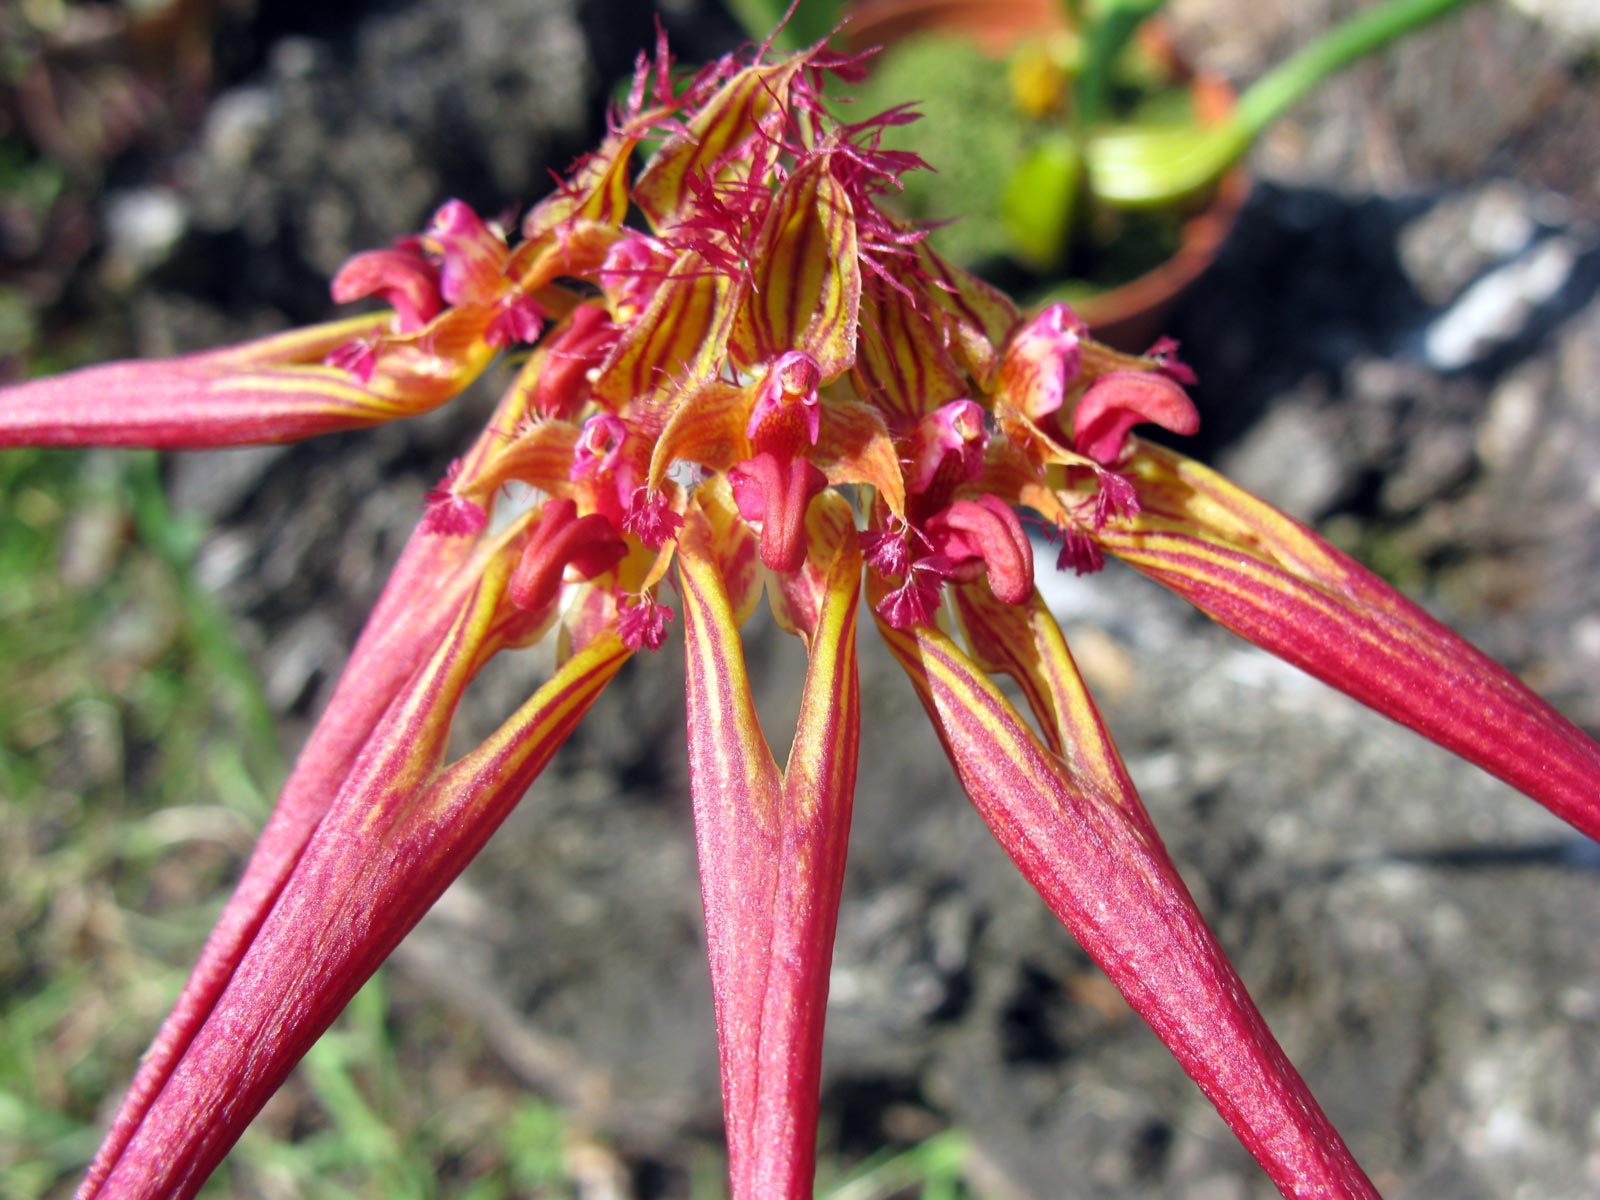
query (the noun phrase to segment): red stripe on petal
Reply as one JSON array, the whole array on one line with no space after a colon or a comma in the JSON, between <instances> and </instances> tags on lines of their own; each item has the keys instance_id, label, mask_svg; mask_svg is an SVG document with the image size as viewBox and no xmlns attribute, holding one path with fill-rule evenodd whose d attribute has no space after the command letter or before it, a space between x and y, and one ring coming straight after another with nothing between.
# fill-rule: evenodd
<instances>
[{"instance_id":1,"label":"red stripe on petal","mask_svg":"<svg viewBox=\"0 0 1600 1200\"><path fill-rule=\"evenodd\" d=\"M735 356L747 367L769 362L790 349L804 350L816 360L824 377L831 380L854 361L861 280L854 215L844 189L828 174L828 159L820 157L806 161L785 183L774 198L753 252L753 284L740 311L731 345Z\"/></svg>"},{"instance_id":2,"label":"red stripe on petal","mask_svg":"<svg viewBox=\"0 0 1600 1200\"><path fill-rule=\"evenodd\" d=\"M859 704L854 639L860 564L848 505L836 497L817 502L810 526L815 557L792 581L798 593L784 606L790 622L807 640L811 660L789 768L780 776L759 728L738 636L738 626L709 542L713 526L693 510L681 540L679 561L688 662L690 766L718 1031L734 1200L808 1200L812 1197L822 1026L858 750Z\"/></svg>"},{"instance_id":3,"label":"red stripe on petal","mask_svg":"<svg viewBox=\"0 0 1600 1200\"><path fill-rule=\"evenodd\" d=\"M105 364L0 389L0 447L24 445L76 446L101 445L174 449L286 442L425 412L460 393L492 356L473 321L447 312L427 332L402 338L378 338L391 316L382 314L319 326L222 350L173 358ZM369 336L373 356L366 379L321 362Z\"/></svg>"},{"instance_id":4,"label":"red stripe on petal","mask_svg":"<svg viewBox=\"0 0 1600 1200\"><path fill-rule=\"evenodd\" d=\"M1103 548L1181 595L1231 630L1487 770L1541 803L1591 837L1600 837L1600 746L1499 665L1316 534L1200 465L1168 450L1141 444L1131 465L1143 511L1092 535Z\"/></svg>"},{"instance_id":5,"label":"red stripe on petal","mask_svg":"<svg viewBox=\"0 0 1600 1200\"><path fill-rule=\"evenodd\" d=\"M295 857L291 872L200 1024L135 1112L126 1110L79 1193L80 1200L104 1196L192 1197L300 1057L493 832L629 653L615 637L600 639L575 656L478 750L442 772L438 768L450 718L465 686L486 659L507 567L504 563L472 597L426 667L407 684L378 724L335 799Z\"/></svg>"},{"instance_id":6,"label":"red stripe on petal","mask_svg":"<svg viewBox=\"0 0 1600 1200\"><path fill-rule=\"evenodd\" d=\"M1046 750L996 687L943 633L924 624L902 632L879 623L886 640L912 681L969 796L1019 869L1172 1052L1286 1196L1374 1198L1378 1195L1283 1053L1197 909L1130 787L1120 794L1106 792L1101 771L1075 774L1066 761Z\"/></svg>"},{"instance_id":7,"label":"red stripe on petal","mask_svg":"<svg viewBox=\"0 0 1600 1200\"><path fill-rule=\"evenodd\" d=\"M91 1196L140 1126L179 1060L207 1020L373 728L406 679L424 660L470 585L470 573L458 570L470 551L469 543L427 536L421 531L413 534L353 652L326 709L303 748L241 878L168 1017L144 1056L79 1195Z\"/></svg>"}]
</instances>

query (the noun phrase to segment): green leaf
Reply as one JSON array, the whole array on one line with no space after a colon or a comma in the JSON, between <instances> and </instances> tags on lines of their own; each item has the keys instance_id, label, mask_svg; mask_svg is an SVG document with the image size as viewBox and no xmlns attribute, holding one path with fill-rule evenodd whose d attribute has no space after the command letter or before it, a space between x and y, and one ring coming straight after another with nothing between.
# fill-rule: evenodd
<instances>
[{"instance_id":1,"label":"green leaf","mask_svg":"<svg viewBox=\"0 0 1600 1200\"><path fill-rule=\"evenodd\" d=\"M1046 271L1060 264L1069 249L1083 174L1082 152L1070 137L1057 134L1036 145L1008 179L1001 201L1001 214L1015 257L1037 270Z\"/></svg>"}]
</instances>

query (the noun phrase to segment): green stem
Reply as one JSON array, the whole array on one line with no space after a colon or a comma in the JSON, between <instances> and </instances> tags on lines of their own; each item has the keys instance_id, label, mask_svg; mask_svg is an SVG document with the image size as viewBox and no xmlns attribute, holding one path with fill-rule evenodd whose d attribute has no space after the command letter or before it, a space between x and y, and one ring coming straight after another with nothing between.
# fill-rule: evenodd
<instances>
[{"instance_id":1,"label":"green stem","mask_svg":"<svg viewBox=\"0 0 1600 1200\"><path fill-rule=\"evenodd\" d=\"M1359 58L1473 0L1393 0L1388 4L1363 12L1311 44L1248 88L1227 120L1200 130L1191 125L1148 127L1133 125L1109 128L1089 138L1086 151L1091 191L1096 198L1117 207L1159 207L1177 203L1210 187L1238 160L1266 127L1326 78Z\"/></svg>"},{"instance_id":2,"label":"green stem","mask_svg":"<svg viewBox=\"0 0 1600 1200\"><path fill-rule=\"evenodd\" d=\"M728 0L727 7L752 41L759 42L770 34L775 48L785 53L800 50L826 38L835 30L841 20L841 0L800 0L786 25L774 34L775 28L789 7L789 0Z\"/></svg>"},{"instance_id":3,"label":"green stem","mask_svg":"<svg viewBox=\"0 0 1600 1200\"><path fill-rule=\"evenodd\" d=\"M1083 23L1083 65L1075 87L1076 115L1081 127L1090 127L1104 116L1112 71L1123 50L1141 24L1163 8L1166 0L1108 0L1102 12Z\"/></svg>"},{"instance_id":4,"label":"green stem","mask_svg":"<svg viewBox=\"0 0 1600 1200\"><path fill-rule=\"evenodd\" d=\"M1233 119L1244 127L1250 140L1261 133L1269 124L1333 73L1404 35L1463 6L1472 0L1396 0L1389 4L1364 11L1306 47L1260 79L1242 94Z\"/></svg>"},{"instance_id":5,"label":"green stem","mask_svg":"<svg viewBox=\"0 0 1600 1200\"><path fill-rule=\"evenodd\" d=\"M234 635L229 620L217 600L206 592L193 573L201 539L198 530L171 510L160 475L159 457L151 451L127 454L124 480L131 511L139 536L166 565L179 589L189 632L200 657L225 685L242 727L245 757L255 781L271 797L286 771L274 716L260 675Z\"/></svg>"},{"instance_id":6,"label":"green stem","mask_svg":"<svg viewBox=\"0 0 1600 1200\"><path fill-rule=\"evenodd\" d=\"M931 1196L953 1195L955 1183L962 1178L970 1155L970 1139L961 1130L946 1130L898 1154L883 1157L864 1165L853 1173L850 1178L827 1193L827 1200L876 1200L919 1185L924 1200Z\"/></svg>"}]
</instances>

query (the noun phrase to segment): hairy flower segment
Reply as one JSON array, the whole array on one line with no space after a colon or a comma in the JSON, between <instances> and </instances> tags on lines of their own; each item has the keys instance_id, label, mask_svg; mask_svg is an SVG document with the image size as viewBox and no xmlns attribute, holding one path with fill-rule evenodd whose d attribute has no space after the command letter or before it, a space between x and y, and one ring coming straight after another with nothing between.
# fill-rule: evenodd
<instances>
[{"instance_id":1,"label":"hairy flower segment","mask_svg":"<svg viewBox=\"0 0 1600 1200\"><path fill-rule=\"evenodd\" d=\"M1376 1195L1268 1030L1178 877L1034 582L1034 551L1019 510L1064 544L1061 564L1091 571L1116 554L1239 632L1496 773L1592 835L1600 833L1600 748L1502 670L1307 530L1187 459L1134 437L1140 423L1191 434L1199 421L1170 341L1134 357L1102 347L1066 305L1026 318L1006 296L946 262L877 203L917 161L878 142L905 111L840 125L821 100L825 76L853 77L859 65L820 46L790 58L723 59L675 89L665 46L645 58L604 142L510 233L451 200L419 236L353 258L333 283L336 300L382 297L393 309L183 359L102 366L0 392L0 445L103 443L176 447L284 440L421 412L456 395L501 349L518 348L521 362L489 426L425 498L421 521L215 932L126 1097L79 1196L191 1196L335 1014L477 851L629 654L662 646L675 615L661 585L675 581L686 645L689 754L734 1196L749 1200L811 1196L822 1024L860 737L855 639L861 596L924 705L972 803L1030 882L1159 1035L1287 1197ZM779 625L803 640L810 663L792 750L780 768L758 726L739 631L764 594ZM464 689L492 655L549 636L558 646L555 671L485 744L446 762L449 725ZM530 509L493 521L504 486L516 481L542 498ZM994 683L1004 673L1020 686L1031 720Z\"/></svg>"}]
</instances>

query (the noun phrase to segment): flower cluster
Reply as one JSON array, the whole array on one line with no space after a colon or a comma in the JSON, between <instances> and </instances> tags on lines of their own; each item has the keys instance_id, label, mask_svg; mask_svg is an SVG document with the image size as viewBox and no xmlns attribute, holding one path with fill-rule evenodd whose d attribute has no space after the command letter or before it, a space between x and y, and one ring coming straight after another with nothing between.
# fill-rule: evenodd
<instances>
[{"instance_id":1,"label":"flower cluster","mask_svg":"<svg viewBox=\"0 0 1600 1200\"><path fill-rule=\"evenodd\" d=\"M602 145L522 219L517 237L452 200L419 236L353 258L332 283L336 301L381 298L388 310L177 360L106 365L0 393L0 444L218 445L291 439L415 414L453 398L502 350L518 365L490 424L439 483L203 957L141 1068L80 1195L190 1196L340 1008L473 856L629 655L659 648L680 613L688 661L687 734L734 1196L810 1196L823 1011L860 737L855 641L861 598L924 705L963 786L1018 867L1174 1053L1287 1196L1376 1194L1268 1032L1169 860L1034 583L1034 527L1061 545L1058 566L1089 572L1115 554L1239 632L1509 780L1590 834L1600 831L1600 750L1511 677L1310 532L1181 455L1135 438L1138 424L1194 433L1193 378L1165 339L1140 357L1111 351L1063 304L1029 317L997 290L947 263L878 203L918 161L880 143L906 110L844 124L823 100L824 79L860 69L822 46L789 58L723 59L677 87L663 45L639 69ZM809 666L790 759L779 767L756 720L739 631L764 594L779 625L804 640ZM452 762L444 751L462 690L494 653L548 636L559 648L553 673L486 743ZM508 483L530 487L538 502L517 510L503 501ZM1019 684L1031 723L994 683L1000 673Z\"/></svg>"}]
</instances>

